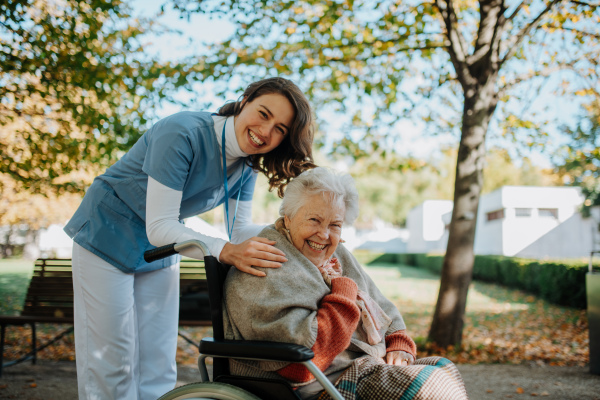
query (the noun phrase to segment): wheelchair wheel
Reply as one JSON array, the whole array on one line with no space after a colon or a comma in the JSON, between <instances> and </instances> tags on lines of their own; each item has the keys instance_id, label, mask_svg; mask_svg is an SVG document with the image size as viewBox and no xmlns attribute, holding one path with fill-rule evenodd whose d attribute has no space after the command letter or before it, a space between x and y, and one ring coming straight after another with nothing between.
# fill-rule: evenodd
<instances>
[{"instance_id":1,"label":"wheelchair wheel","mask_svg":"<svg viewBox=\"0 0 600 400\"><path fill-rule=\"evenodd\" d=\"M176 388L160 397L158 400L178 400L182 399L197 400L260 400L258 397L242 389L228 384L216 382L204 382L202 383L193 383Z\"/></svg>"}]
</instances>

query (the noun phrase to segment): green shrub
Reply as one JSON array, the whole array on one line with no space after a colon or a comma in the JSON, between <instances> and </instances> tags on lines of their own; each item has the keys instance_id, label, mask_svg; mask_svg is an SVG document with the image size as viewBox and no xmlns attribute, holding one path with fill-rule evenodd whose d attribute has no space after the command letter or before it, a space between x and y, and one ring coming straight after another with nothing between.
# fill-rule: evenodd
<instances>
[{"instance_id":1,"label":"green shrub","mask_svg":"<svg viewBox=\"0 0 600 400\"><path fill-rule=\"evenodd\" d=\"M555 304L584 309L586 308L585 276L588 268L585 260L565 260L543 261L510 257L477 255L475 259L473 270L473 279L497 284L526 291ZM397 262L425 269L440 275L443 263L443 255L419 254L395 254L393 258Z\"/></svg>"},{"instance_id":2,"label":"green shrub","mask_svg":"<svg viewBox=\"0 0 600 400\"><path fill-rule=\"evenodd\" d=\"M426 257L425 262L425 268L430 271L437 274L441 274L443 264L444 256L438 255L430 255Z\"/></svg>"},{"instance_id":3,"label":"green shrub","mask_svg":"<svg viewBox=\"0 0 600 400\"><path fill-rule=\"evenodd\" d=\"M486 282L495 283L499 283L500 279L500 272L499 267L500 261L504 258L499 256L475 256L475 261L473 271L473 277L477 276L477 279Z\"/></svg>"}]
</instances>

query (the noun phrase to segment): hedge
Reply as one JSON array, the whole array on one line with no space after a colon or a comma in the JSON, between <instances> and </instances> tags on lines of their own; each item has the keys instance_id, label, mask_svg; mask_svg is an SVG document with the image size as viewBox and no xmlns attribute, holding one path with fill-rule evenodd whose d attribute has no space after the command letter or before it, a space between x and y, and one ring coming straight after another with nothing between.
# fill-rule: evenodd
<instances>
[{"instance_id":1,"label":"hedge","mask_svg":"<svg viewBox=\"0 0 600 400\"><path fill-rule=\"evenodd\" d=\"M588 264L581 260L562 260L546 261L509 257L476 255L473 270L473 280L489 282L523 290L536 295L552 303L582 309L586 309L586 291L585 276L588 270ZM440 275L444 256L418 253L405 253L403 254L383 254L372 262L384 262L402 264L423 268Z\"/></svg>"}]
</instances>

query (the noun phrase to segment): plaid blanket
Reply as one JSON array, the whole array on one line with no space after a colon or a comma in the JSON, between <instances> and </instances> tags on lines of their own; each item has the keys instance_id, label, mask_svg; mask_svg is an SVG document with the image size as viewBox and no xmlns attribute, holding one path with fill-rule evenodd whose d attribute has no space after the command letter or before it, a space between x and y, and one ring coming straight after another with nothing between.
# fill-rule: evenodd
<instances>
[{"instance_id":1,"label":"plaid blanket","mask_svg":"<svg viewBox=\"0 0 600 400\"><path fill-rule=\"evenodd\" d=\"M467 400L468 398L464 384L457 368L451 361L440 357L430 357L419 359L411 366L393 366L385 364L383 360L369 356L365 356L356 360L338 379L335 385L339 391L346 400L435 400ZM332 398L324 391L317 400L328 400Z\"/></svg>"}]
</instances>

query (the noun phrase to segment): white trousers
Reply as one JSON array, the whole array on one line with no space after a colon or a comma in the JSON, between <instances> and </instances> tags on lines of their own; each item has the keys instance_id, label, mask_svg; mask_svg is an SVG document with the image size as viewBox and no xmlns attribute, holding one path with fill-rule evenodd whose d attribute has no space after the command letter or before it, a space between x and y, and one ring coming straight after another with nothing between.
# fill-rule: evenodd
<instances>
[{"instance_id":1,"label":"white trousers","mask_svg":"<svg viewBox=\"0 0 600 400\"><path fill-rule=\"evenodd\" d=\"M91 400L128 399L154 400L176 386L176 356L178 325L179 293L179 263L160 270L136 274L125 273L75 243L73 249L74 318L76 359L79 399Z\"/></svg>"}]
</instances>

